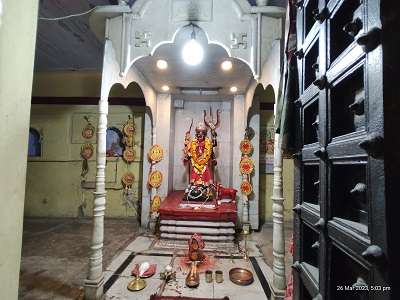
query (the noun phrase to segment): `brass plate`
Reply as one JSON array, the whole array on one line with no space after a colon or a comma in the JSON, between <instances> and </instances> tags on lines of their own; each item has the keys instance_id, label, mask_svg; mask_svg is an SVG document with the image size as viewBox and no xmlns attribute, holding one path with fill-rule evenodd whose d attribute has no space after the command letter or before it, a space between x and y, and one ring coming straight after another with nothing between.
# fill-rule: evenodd
<instances>
[{"instance_id":1,"label":"brass plate","mask_svg":"<svg viewBox=\"0 0 400 300\"><path fill-rule=\"evenodd\" d=\"M131 291L139 291L145 288L146 286L146 281L140 278L135 278L135 279L129 282L127 288Z\"/></svg>"},{"instance_id":2,"label":"brass plate","mask_svg":"<svg viewBox=\"0 0 400 300\"><path fill-rule=\"evenodd\" d=\"M232 282L238 285L240 285L244 286L249 285L252 283L253 283L254 279L253 275L251 271L243 268L234 268L229 271L229 277Z\"/></svg>"}]
</instances>

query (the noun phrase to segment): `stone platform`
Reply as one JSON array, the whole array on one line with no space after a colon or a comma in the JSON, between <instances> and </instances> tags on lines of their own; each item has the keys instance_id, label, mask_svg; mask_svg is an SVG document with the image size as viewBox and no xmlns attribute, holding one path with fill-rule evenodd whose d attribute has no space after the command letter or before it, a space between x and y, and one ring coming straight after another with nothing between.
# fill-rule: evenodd
<instances>
[{"instance_id":1,"label":"stone platform","mask_svg":"<svg viewBox=\"0 0 400 300\"><path fill-rule=\"evenodd\" d=\"M145 300L149 299L151 295L157 293L166 296L182 296L202 298L221 298L227 295L230 300L240 300L251 297L252 300L266 300L270 299L270 289L266 279L271 272L270 268L265 264L261 253L254 243L249 242L249 249L250 259L246 262L237 251L232 255L227 255L224 249L206 252L208 258L206 264L199 267L200 277L200 284L198 288L192 289L186 287L184 282L188 271L188 267L186 259L186 254L187 250L169 249L156 249L157 240L151 237L147 237L141 236L134 241L106 268L104 289L106 295L105 299L112 300L130 299L133 300ZM145 279L147 284L146 288L138 292L132 292L127 289L127 285L133 278L130 274L135 265L145 261L157 264L157 271L152 277ZM229 280L229 270L235 267L242 267L251 271L254 276L254 282L248 286L240 286L233 283ZM172 264L177 279L162 287L163 282L160 278L160 272L162 272L167 264ZM213 270L215 276L215 270L223 270L223 283L206 283L204 273L206 269Z\"/></svg>"},{"instance_id":2,"label":"stone platform","mask_svg":"<svg viewBox=\"0 0 400 300\"><path fill-rule=\"evenodd\" d=\"M217 243L226 243L233 245L235 237L235 227L237 219L237 207L235 202L223 203L217 206L213 203L189 202L183 200L184 191L176 191L172 193L163 201L159 210L160 218L160 230L161 238L165 240L187 241L193 233L200 233L205 241Z\"/></svg>"}]
</instances>

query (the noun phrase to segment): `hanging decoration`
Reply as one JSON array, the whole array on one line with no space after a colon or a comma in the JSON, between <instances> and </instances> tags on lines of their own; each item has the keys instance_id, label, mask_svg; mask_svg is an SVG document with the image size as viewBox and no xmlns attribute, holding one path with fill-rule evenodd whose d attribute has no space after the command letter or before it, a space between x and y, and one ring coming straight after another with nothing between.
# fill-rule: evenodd
<instances>
[{"instance_id":1,"label":"hanging decoration","mask_svg":"<svg viewBox=\"0 0 400 300\"><path fill-rule=\"evenodd\" d=\"M124 135L123 142L125 146L125 150L123 152L123 159L129 164L135 160L136 153L135 152L133 148L134 144L134 137L136 129L135 126L133 118L129 115L127 120L123 126L123 133Z\"/></svg>"},{"instance_id":2,"label":"hanging decoration","mask_svg":"<svg viewBox=\"0 0 400 300\"><path fill-rule=\"evenodd\" d=\"M128 119L124 124L122 129L123 137L122 142L124 145L124 149L122 153L122 158L127 164L127 169L129 169L129 165L135 160L136 154L133 148L134 144L134 138L136 131L134 120L132 116L128 114ZM121 178L121 182L124 188L123 195L124 205L131 208L137 212L137 208L134 199L133 189L132 188L135 178L134 174L130 171L126 171Z\"/></svg>"},{"instance_id":3,"label":"hanging decoration","mask_svg":"<svg viewBox=\"0 0 400 300\"><path fill-rule=\"evenodd\" d=\"M128 171L123 174L121 178L121 182L124 188L131 188L133 184L135 178L133 173Z\"/></svg>"},{"instance_id":4,"label":"hanging decoration","mask_svg":"<svg viewBox=\"0 0 400 300\"><path fill-rule=\"evenodd\" d=\"M150 224L155 224L155 221L158 216L158 211L161 205L162 200L158 193L158 188L162 185L163 174L158 170L154 169L154 165L155 165L163 159L164 152L162 146L158 144L153 144L150 148L147 155L150 162L151 163L149 172L148 181L148 186L152 189L156 189L148 194L155 194L151 199L150 206L150 212L151 216L150 220Z\"/></svg>"},{"instance_id":5,"label":"hanging decoration","mask_svg":"<svg viewBox=\"0 0 400 300\"><path fill-rule=\"evenodd\" d=\"M151 203L151 212L153 213L157 213L161 205L161 197L157 194L152 198Z\"/></svg>"},{"instance_id":6,"label":"hanging decoration","mask_svg":"<svg viewBox=\"0 0 400 300\"><path fill-rule=\"evenodd\" d=\"M239 169L242 176L242 181L240 185L240 189L242 194L242 198L243 212L242 216L243 232L245 235L245 244L244 257L248 256L246 248L246 235L250 232L249 207L249 201L253 198L249 196L253 193L253 187L251 182L252 174L254 170L254 161L250 156L254 152L254 148L251 142L251 139L254 138L254 131L251 127L247 127L245 131L244 138L240 143L239 148L242 154L239 165Z\"/></svg>"},{"instance_id":7,"label":"hanging decoration","mask_svg":"<svg viewBox=\"0 0 400 300\"><path fill-rule=\"evenodd\" d=\"M240 170L241 174L248 175L250 175L254 170L254 163L252 159L246 155L243 155L240 162Z\"/></svg>"},{"instance_id":8,"label":"hanging decoration","mask_svg":"<svg viewBox=\"0 0 400 300\"><path fill-rule=\"evenodd\" d=\"M162 145L154 144L156 145L152 145L149 151L148 156L149 160L153 163L155 163L161 161L163 158L163 148L160 146Z\"/></svg>"},{"instance_id":9,"label":"hanging decoration","mask_svg":"<svg viewBox=\"0 0 400 300\"><path fill-rule=\"evenodd\" d=\"M240 142L240 150L243 155L248 155L252 154L253 150L253 146L250 141L246 138Z\"/></svg>"},{"instance_id":10,"label":"hanging decoration","mask_svg":"<svg viewBox=\"0 0 400 300\"><path fill-rule=\"evenodd\" d=\"M248 181L247 180L243 180L240 186L240 188L241 192L247 196L251 194L253 190L252 184Z\"/></svg>"},{"instance_id":11,"label":"hanging decoration","mask_svg":"<svg viewBox=\"0 0 400 300\"><path fill-rule=\"evenodd\" d=\"M83 160L82 164L81 175L81 179L84 180L85 176L88 174L89 170L88 160L93 156L94 152L94 148L92 144L86 143L81 146L80 155Z\"/></svg>"},{"instance_id":12,"label":"hanging decoration","mask_svg":"<svg viewBox=\"0 0 400 300\"><path fill-rule=\"evenodd\" d=\"M81 157L85 160L88 160L93 156L94 152L94 148L92 144L86 143L81 146L81 150L80 153Z\"/></svg>"},{"instance_id":13,"label":"hanging decoration","mask_svg":"<svg viewBox=\"0 0 400 300\"><path fill-rule=\"evenodd\" d=\"M156 189L160 187L162 183L163 175L160 171L156 170L152 170L149 175L148 182L149 186Z\"/></svg>"},{"instance_id":14,"label":"hanging decoration","mask_svg":"<svg viewBox=\"0 0 400 300\"><path fill-rule=\"evenodd\" d=\"M124 188L122 195L123 197L123 204L128 207L128 206L132 208L133 210L137 212L137 209L135 205L133 194L132 186L134 182L135 177L133 173L128 171L123 174L121 178L121 182Z\"/></svg>"},{"instance_id":15,"label":"hanging decoration","mask_svg":"<svg viewBox=\"0 0 400 300\"><path fill-rule=\"evenodd\" d=\"M90 139L94 136L95 132L95 128L91 123L88 116L84 116L85 121L86 119L87 125L83 128L82 133L82 137L86 139Z\"/></svg>"},{"instance_id":16,"label":"hanging decoration","mask_svg":"<svg viewBox=\"0 0 400 300\"><path fill-rule=\"evenodd\" d=\"M128 119L124 125L123 127L123 131L125 136L134 136L136 131L134 121L130 114L129 116L128 114Z\"/></svg>"},{"instance_id":17,"label":"hanging decoration","mask_svg":"<svg viewBox=\"0 0 400 300\"><path fill-rule=\"evenodd\" d=\"M128 163L130 163L134 161L135 157L135 152L133 148L126 148L123 152L123 159Z\"/></svg>"}]
</instances>

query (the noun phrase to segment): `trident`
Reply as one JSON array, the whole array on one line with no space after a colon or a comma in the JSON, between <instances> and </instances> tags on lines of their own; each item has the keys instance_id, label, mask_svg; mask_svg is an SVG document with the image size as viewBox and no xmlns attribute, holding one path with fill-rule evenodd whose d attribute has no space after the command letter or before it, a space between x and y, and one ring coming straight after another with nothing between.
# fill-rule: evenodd
<instances>
[{"instance_id":1,"label":"trident","mask_svg":"<svg viewBox=\"0 0 400 300\"><path fill-rule=\"evenodd\" d=\"M216 118L217 119L216 123L214 123L213 112L212 114L212 109L210 106L210 117L207 116L207 113L205 109L204 112L204 122L206 126L210 128L213 133L217 127L218 128L220 124L220 112L219 108L217 111Z\"/></svg>"}]
</instances>

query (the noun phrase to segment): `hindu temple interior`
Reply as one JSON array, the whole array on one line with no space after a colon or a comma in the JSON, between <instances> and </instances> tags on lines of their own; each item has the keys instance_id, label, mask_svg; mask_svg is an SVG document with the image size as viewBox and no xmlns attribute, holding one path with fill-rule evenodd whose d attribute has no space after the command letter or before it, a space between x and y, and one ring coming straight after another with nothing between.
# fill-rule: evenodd
<instances>
[{"instance_id":1,"label":"hindu temple interior","mask_svg":"<svg viewBox=\"0 0 400 300\"><path fill-rule=\"evenodd\" d=\"M400 90L394 79L399 77L400 15L395 3L383 0L146 0L0 0L0 162L0 299L177 300L241 300L247 297L256 300L377 300L400 299L398 276L394 270L399 261L400 246L396 238L400 160L397 127L400 106L397 100Z\"/></svg>"}]
</instances>

